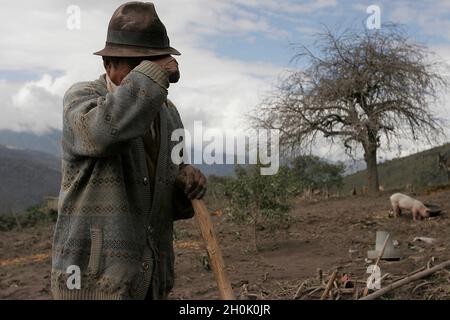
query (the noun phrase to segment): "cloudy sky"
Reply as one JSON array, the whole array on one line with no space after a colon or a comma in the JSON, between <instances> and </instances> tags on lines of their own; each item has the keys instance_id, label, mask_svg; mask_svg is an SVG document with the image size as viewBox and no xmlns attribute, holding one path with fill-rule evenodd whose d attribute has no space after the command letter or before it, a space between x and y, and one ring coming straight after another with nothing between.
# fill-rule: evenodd
<instances>
[{"instance_id":1,"label":"cloudy sky","mask_svg":"<svg viewBox=\"0 0 450 320\"><path fill-rule=\"evenodd\" d=\"M205 126L222 129L239 130L246 126L241 117L256 105L261 98L275 83L280 74L295 66L289 62L295 51L295 43L311 44L315 33L321 30L322 24L337 28L363 23L368 16L366 9L370 4L380 5L382 22L395 22L404 24L413 39L429 46L444 59L450 62L450 0L398 1L286 0L154 0L157 10L168 30L172 45L184 54L179 59L183 81L171 87L169 96L178 107L187 128L191 127L194 120L203 120ZM2 1L0 32L1 36L0 65L0 96L2 114L0 118L0 129L42 132L51 128L61 128L62 97L69 86L76 82L96 79L103 72L100 58L91 54L103 48L109 19L116 8L125 1L49 0L40 1ZM67 9L74 4L81 9L81 29L70 30L67 26L68 14ZM436 110L445 120L450 121L450 104L436 106ZM330 153L329 149L323 146L321 152Z\"/></svg>"}]
</instances>

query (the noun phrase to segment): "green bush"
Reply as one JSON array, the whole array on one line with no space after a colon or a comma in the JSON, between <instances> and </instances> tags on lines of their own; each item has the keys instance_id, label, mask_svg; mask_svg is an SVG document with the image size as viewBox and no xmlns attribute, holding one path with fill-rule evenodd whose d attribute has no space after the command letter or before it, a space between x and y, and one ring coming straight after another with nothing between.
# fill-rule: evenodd
<instances>
[{"instance_id":1,"label":"green bush","mask_svg":"<svg viewBox=\"0 0 450 320\"><path fill-rule=\"evenodd\" d=\"M8 231L13 229L17 226L16 219L11 215L0 215L0 231Z\"/></svg>"},{"instance_id":2,"label":"green bush","mask_svg":"<svg viewBox=\"0 0 450 320\"><path fill-rule=\"evenodd\" d=\"M213 203L215 206L223 204L222 202L226 201L227 195L227 184L234 179L231 177L226 177L210 175L208 177L208 187L207 185L208 190L206 194L205 199L207 203Z\"/></svg>"},{"instance_id":3,"label":"green bush","mask_svg":"<svg viewBox=\"0 0 450 320\"><path fill-rule=\"evenodd\" d=\"M268 227L274 230L282 223L289 220L288 212L290 208L290 200L294 195L291 185L290 169L286 166L281 166L277 175L265 176L261 175L260 170L261 166L256 165L252 166L237 166L235 170L236 177L228 181L225 188L225 193L229 197L232 209L231 215L233 220L238 223L252 224L254 236L254 246L257 251L257 237L256 233L258 228L264 228Z\"/></svg>"},{"instance_id":4,"label":"green bush","mask_svg":"<svg viewBox=\"0 0 450 320\"><path fill-rule=\"evenodd\" d=\"M294 180L293 184L298 195L299 194L307 190L318 190L323 191L340 190L343 186L343 175L346 167L342 164L331 164L315 156L302 156L292 160L292 177Z\"/></svg>"},{"instance_id":5,"label":"green bush","mask_svg":"<svg viewBox=\"0 0 450 320\"><path fill-rule=\"evenodd\" d=\"M257 229L268 229L273 231L282 227L289 226L290 218L288 213L291 206L291 200L296 196L306 190L325 190L340 189L342 186L344 166L340 164L335 165L326 162L317 157L311 156L302 156L294 160L288 165L280 166L278 174L266 176L261 175L261 165L239 166L235 167L235 177L223 180L219 189L228 198L232 210L230 214L234 222L251 225L253 229L255 250L257 250ZM217 185L218 178L212 179Z\"/></svg>"},{"instance_id":6,"label":"green bush","mask_svg":"<svg viewBox=\"0 0 450 320\"><path fill-rule=\"evenodd\" d=\"M57 219L57 211L52 210L48 212L44 212L39 206L34 206L27 209L24 213L15 215L12 214L0 215L0 231L8 231L19 228L28 228L33 227L39 224L50 223L55 223Z\"/></svg>"}]
</instances>

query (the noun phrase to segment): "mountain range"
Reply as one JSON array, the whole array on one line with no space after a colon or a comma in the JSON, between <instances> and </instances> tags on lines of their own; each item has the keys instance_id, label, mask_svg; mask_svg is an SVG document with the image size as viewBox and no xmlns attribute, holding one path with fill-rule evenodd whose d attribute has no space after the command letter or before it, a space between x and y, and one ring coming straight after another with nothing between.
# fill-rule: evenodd
<instances>
[{"instance_id":1,"label":"mountain range","mask_svg":"<svg viewBox=\"0 0 450 320\"><path fill-rule=\"evenodd\" d=\"M45 196L56 196L58 195L61 178L59 158L52 155L36 151L19 149L0 145L0 214L4 213L21 212L25 209L33 205L40 204Z\"/></svg>"}]
</instances>

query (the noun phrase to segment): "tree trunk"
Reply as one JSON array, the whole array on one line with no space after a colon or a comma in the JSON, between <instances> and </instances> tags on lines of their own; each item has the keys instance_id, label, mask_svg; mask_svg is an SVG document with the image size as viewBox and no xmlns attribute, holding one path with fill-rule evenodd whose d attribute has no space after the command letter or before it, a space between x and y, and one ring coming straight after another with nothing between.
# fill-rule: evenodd
<instances>
[{"instance_id":1,"label":"tree trunk","mask_svg":"<svg viewBox=\"0 0 450 320\"><path fill-rule=\"evenodd\" d=\"M377 145L373 145L366 148L365 149L365 161L367 166L367 170L368 184L369 194L373 195L377 195L379 191L379 179L378 175L377 156Z\"/></svg>"}]
</instances>

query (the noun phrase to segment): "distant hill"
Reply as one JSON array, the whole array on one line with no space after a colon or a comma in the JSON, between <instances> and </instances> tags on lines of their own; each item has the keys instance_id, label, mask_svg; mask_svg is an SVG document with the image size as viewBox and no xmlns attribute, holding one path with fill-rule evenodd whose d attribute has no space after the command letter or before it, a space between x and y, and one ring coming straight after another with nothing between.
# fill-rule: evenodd
<instances>
[{"instance_id":1,"label":"distant hill","mask_svg":"<svg viewBox=\"0 0 450 320\"><path fill-rule=\"evenodd\" d=\"M33 205L41 204L44 196L58 196L61 178L59 158L45 153L29 150L16 149L0 145L0 214L8 213L12 210L19 212Z\"/></svg>"},{"instance_id":2,"label":"distant hill","mask_svg":"<svg viewBox=\"0 0 450 320\"><path fill-rule=\"evenodd\" d=\"M450 153L450 143L442 146L431 149L405 157L391 160L378 165L380 184L387 190L403 190L407 184L413 185L415 189L430 186L442 185L447 183L447 174L438 165L438 161L437 156L439 152L443 154ZM354 185L359 193L362 187L367 185L366 170L344 177L344 188L343 193L349 193Z\"/></svg>"},{"instance_id":3,"label":"distant hill","mask_svg":"<svg viewBox=\"0 0 450 320\"><path fill-rule=\"evenodd\" d=\"M12 146L17 148L38 151L43 152L59 157L61 152L60 153L61 143L61 137L62 133L61 130L53 129L46 133L38 134L31 132L17 132L10 130L0 130L0 145L8 146Z\"/></svg>"}]
</instances>

